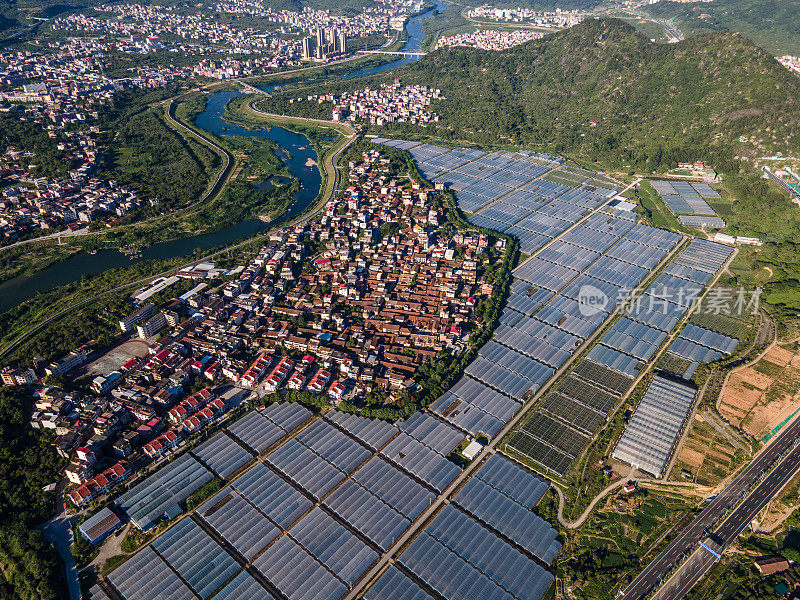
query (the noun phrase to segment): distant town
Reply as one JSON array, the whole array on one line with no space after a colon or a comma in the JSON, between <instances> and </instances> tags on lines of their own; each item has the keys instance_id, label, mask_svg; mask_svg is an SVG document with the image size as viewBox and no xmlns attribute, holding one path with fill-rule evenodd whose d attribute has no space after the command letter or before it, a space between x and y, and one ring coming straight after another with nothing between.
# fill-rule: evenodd
<instances>
[{"instance_id":1,"label":"distant town","mask_svg":"<svg viewBox=\"0 0 800 600\"><path fill-rule=\"evenodd\" d=\"M544 33L530 30L479 30L473 33L464 33L451 36L444 36L437 39L436 48L456 47L471 47L486 50L500 51L534 40L543 38Z\"/></svg>"}]
</instances>

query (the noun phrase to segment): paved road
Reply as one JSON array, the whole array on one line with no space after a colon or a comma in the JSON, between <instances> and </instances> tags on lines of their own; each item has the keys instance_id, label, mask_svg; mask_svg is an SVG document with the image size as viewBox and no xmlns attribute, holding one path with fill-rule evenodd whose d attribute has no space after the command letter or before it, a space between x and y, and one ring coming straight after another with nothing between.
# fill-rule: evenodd
<instances>
[{"instance_id":1,"label":"paved road","mask_svg":"<svg viewBox=\"0 0 800 600\"><path fill-rule=\"evenodd\" d=\"M710 502L680 534L617 596L617 600L641 600L657 587L685 554L694 550L696 546L707 534L748 491L769 468L786 452L791 448L800 434L800 419L796 419L774 438L728 486ZM779 488L774 486L779 483L787 465L793 465L795 470L800 469L800 446L789 455L796 458L793 463L785 462L758 487L758 496L753 495L735 511L731 515L743 520L750 511L758 507L754 515L771 499L770 493L777 494ZM727 536L743 523L728 519L720 529L720 535ZM751 521L747 519L741 529Z\"/></svg>"},{"instance_id":2,"label":"paved road","mask_svg":"<svg viewBox=\"0 0 800 600\"><path fill-rule=\"evenodd\" d=\"M705 543L717 553L717 555L701 545L672 577L665 583L654 597L654 600L680 600L709 572L717 561L717 556L733 543L756 517L778 494L800 470L800 446L796 446L782 461L755 489L740 506L735 509L716 530L711 539Z\"/></svg>"},{"instance_id":3,"label":"paved road","mask_svg":"<svg viewBox=\"0 0 800 600\"><path fill-rule=\"evenodd\" d=\"M605 330L601 326L577 349L573 352L567 361L556 372L526 403L520 411L516 413L472 461L439 496L434 499L427 509L420 514L409 529L400 536L389 549L367 572L361 580L361 584L354 586L342 600L355 600L368 582L372 581L386 566L392 563L393 558L408 541L420 530L422 526L448 499L458 486L471 476L483 461L496 451L498 444L525 418L528 413L579 357L600 335ZM608 203L606 202L584 217L580 222L590 218L592 214L602 209ZM618 315L619 306L612 315ZM668 256L661 264L665 264L669 260ZM612 317L608 317L604 323L608 323ZM533 256L537 255L543 249L539 249Z\"/></svg>"},{"instance_id":4,"label":"paved road","mask_svg":"<svg viewBox=\"0 0 800 600\"><path fill-rule=\"evenodd\" d=\"M67 582L71 600L81 600L81 590L75 561L71 551L71 547L73 540L71 526L72 522L75 517L70 517L68 513L60 511L55 517L40 527L45 537L54 544L65 565Z\"/></svg>"},{"instance_id":5,"label":"paved road","mask_svg":"<svg viewBox=\"0 0 800 600\"><path fill-rule=\"evenodd\" d=\"M36 242L46 241L54 239L76 237L98 232L90 232L87 226L74 231L68 229L50 234L19 241L5 246L0 247L0 252Z\"/></svg>"},{"instance_id":6,"label":"paved road","mask_svg":"<svg viewBox=\"0 0 800 600\"><path fill-rule=\"evenodd\" d=\"M172 275L186 266L209 260L219 255L268 237L269 232L245 240L232 246L227 247L200 258L192 260L173 269L131 282L102 292L65 308L28 330L24 332L5 348L0 351L0 360L19 346L26 339L40 330L51 322L79 308L100 298L119 291L150 282L160 277ZM302 224L315 217L324 207L338 187L339 179L339 172L335 165L336 160L356 138L354 132L344 140L340 147L326 156L323 160L326 175L325 180L326 185L325 190L314 209L286 225ZM341 125L337 123L313 120L317 122L333 125ZM330 178L329 173L333 173L333 180L332 185L328 185Z\"/></svg>"},{"instance_id":7,"label":"paved road","mask_svg":"<svg viewBox=\"0 0 800 600\"><path fill-rule=\"evenodd\" d=\"M188 127L174 118L175 100L181 96L167 100L165 115L168 121L174 126L185 131L190 135L198 139L204 144L221 155L224 159L224 163L213 182L199 199L189 205L166 215L160 215L134 223L133 227L139 227L151 222L191 210L204 202L217 193L229 174L233 163L233 157L229 152L198 132ZM98 231L90 231L88 226L75 231L66 230L47 235L19 241L9 245L0 247L0 252L36 242L103 233Z\"/></svg>"}]
</instances>

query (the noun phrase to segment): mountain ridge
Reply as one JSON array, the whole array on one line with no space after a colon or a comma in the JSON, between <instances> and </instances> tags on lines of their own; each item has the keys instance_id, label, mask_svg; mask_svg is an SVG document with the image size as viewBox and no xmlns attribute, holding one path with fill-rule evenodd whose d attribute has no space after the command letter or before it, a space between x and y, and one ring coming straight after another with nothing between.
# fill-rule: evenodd
<instances>
[{"instance_id":1,"label":"mountain ridge","mask_svg":"<svg viewBox=\"0 0 800 600\"><path fill-rule=\"evenodd\" d=\"M441 88L446 98L432 106L442 120L431 128L441 137L466 138L482 144L500 139L513 144L534 143L552 146L555 151L581 151L589 156L619 151L623 162L655 169L676 161L702 157L696 154L734 154L751 160L768 152L798 153L800 142L796 130L800 120L800 79L780 65L774 58L739 34L728 32L709 33L669 45L653 43L631 26L617 19L591 19L564 31L499 53L461 47L439 50L395 73L404 83L421 83ZM748 143L738 142L739 136L747 136ZM724 166L737 171L733 161ZM639 147L638 156L631 146Z\"/></svg>"}]
</instances>

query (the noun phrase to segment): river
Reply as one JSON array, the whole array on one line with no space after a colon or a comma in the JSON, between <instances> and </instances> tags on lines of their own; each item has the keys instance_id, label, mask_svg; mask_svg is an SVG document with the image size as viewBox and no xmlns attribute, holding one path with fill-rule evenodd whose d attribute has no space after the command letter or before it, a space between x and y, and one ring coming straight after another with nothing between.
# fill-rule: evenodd
<instances>
[{"instance_id":1,"label":"river","mask_svg":"<svg viewBox=\"0 0 800 600\"><path fill-rule=\"evenodd\" d=\"M141 261L173 258L190 254L196 249L207 250L242 240L295 217L306 209L318 195L321 184L321 176L317 165L318 157L307 137L276 126L257 130L250 130L223 121L224 108L230 100L244 94L234 91L214 93L209 97L206 108L195 120L197 126L216 135L238 135L271 139L280 145L276 152L290 173L300 181L300 188L289 211L273 222L267 223L257 219L250 219L214 232L156 244L144 249L140 257L133 259L116 250L100 250L94 254L82 253L31 275L18 277L0 284L0 313L5 312L37 294L111 269L129 266ZM421 21L442 11L447 6L437 0L432 0L436 6L406 21L406 30L409 37L403 49L408 51L420 51L424 38ZM396 61L376 67L358 70L342 77L347 79L378 73L416 61L418 57L403 57ZM261 88L269 92L277 86Z\"/></svg>"}]
</instances>

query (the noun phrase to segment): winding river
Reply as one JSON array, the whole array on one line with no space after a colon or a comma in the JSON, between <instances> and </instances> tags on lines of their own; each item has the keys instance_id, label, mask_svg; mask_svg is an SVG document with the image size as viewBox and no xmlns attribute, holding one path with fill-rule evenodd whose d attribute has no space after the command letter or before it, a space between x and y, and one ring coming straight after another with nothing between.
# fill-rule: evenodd
<instances>
[{"instance_id":1,"label":"winding river","mask_svg":"<svg viewBox=\"0 0 800 600\"><path fill-rule=\"evenodd\" d=\"M213 232L156 244L143 250L140 257L132 259L117 250L101 250L94 254L82 253L29 276L21 276L0 284L0 313L5 312L37 294L111 269L129 266L141 261L171 258L188 255L197 249L206 250L242 240L295 217L304 211L317 197L322 181L316 152L307 137L276 126L252 131L226 122L222 118L226 104L233 98L244 94L237 91L217 92L209 97L206 108L195 120L197 126L215 135L237 135L270 139L278 143L277 154L291 174L299 180L300 188L290 209L278 219L269 223L256 219L249 219L232 226ZM436 6L408 20L406 27L409 38L403 48L408 51L419 51L424 40L421 21L440 12L447 6L437 0L432 0ZM358 70L343 77L350 78L374 74L417 61L417 57L403 57L396 61L376 67ZM272 91L277 86L269 86L261 89Z\"/></svg>"}]
</instances>

